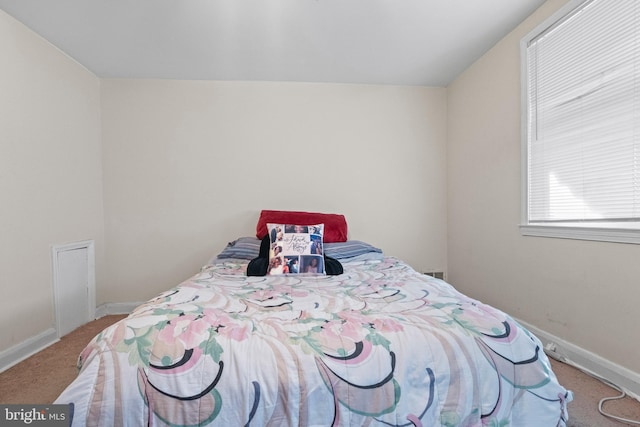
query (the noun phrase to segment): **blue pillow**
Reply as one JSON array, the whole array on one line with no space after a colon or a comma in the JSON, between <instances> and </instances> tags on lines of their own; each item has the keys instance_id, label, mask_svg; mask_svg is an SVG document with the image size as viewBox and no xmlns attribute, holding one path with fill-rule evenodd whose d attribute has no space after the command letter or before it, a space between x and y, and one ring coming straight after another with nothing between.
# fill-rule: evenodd
<instances>
[{"instance_id":1,"label":"blue pillow","mask_svg":"<svg viewBox=\"0 0 640 427\"><path fill-rule=\"evenodd\" d=\"M261 241L255 237L241 237L234 241L228 243L221 253L217 255L217 259L243 259L250 260L259 256Z\"/></svg>"},{"instance_id":2,"label":"blue pillow","mask_svg":"<svg viewBox=\"0 0 640 427\"><path fill-rule=\"evenodd\" d=\"M382 250L367 243L356 240L349 240L345 242L336 242L332 243L324 242L324 247L325 255L337 259L342 259L344 260L362 256L367 254L382 257ZM228 243L221 253L217 255L217 259L242 259L251 260L259 256L261 241L255 237L242 237Z\"/></svg>"},{"instance_id":3,"label":"blue pillow","mask_svg":"<svg viewBox=\"0 0 640 427\"><path fill-rule=\"evenodd\" d=\"M382 257L382 250L367 243L356 240L349 240L345 242L324 243L325 254L330 257L340 260L341 259L348 259L361 256L367 254L379 254L379 257Z\"/></svg>"}]
</instances>

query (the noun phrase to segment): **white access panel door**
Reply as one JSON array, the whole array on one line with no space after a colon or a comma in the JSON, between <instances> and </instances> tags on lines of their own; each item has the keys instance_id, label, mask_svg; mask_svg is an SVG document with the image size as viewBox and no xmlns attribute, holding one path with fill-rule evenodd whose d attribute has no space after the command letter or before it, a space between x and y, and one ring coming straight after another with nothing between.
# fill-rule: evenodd
<instances>
[{"instance_id":1,"label":"white access panel door","mask_svg":"<svg viewBox=\"0 0 640 427\"><path fill-rule=\"evenodd\" d=\"M54 275L54 287L56 310L56 320L58 336L63 336L92 320L95 309L95 303L91 306L94 293L94 275L93 246L92 242L83 242L76 244L53 247Z\"/></svg>"}]
</instances>

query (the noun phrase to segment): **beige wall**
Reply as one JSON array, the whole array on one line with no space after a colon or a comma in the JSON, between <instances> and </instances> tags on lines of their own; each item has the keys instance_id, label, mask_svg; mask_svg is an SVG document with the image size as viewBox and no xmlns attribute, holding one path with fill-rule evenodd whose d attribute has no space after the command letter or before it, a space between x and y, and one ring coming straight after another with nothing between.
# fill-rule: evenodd
<instances>
[{"instance_id":1,"label":"beige wall","mask_svg":"<svg viewBox=\"0 0 640 427\"><path fill-rule=\"evenodd\" d=\"M640 372L640 340L636 331L640 320L640 311L637 307L640 296L640 246L521 236L519 232L521 192L520 91L520 39L567 2L550 0L534 14L461 75L448 89L448 251L449 279L458 288L469 295L496 306L541 329L635 372Z\"/></svg>"},{"instance_id":2,"label":"beige wall","mask_svg":"<svg viewBox=\"0 0 640 427\"><path fill-rule=\"evenodd\" d=\"M2 55L0 70L0 324L0 352L54 327L51 252L51 245L91 239L96 241L96 262L100 281L104 241L100 131L99 79L0 10L0 51Z\"/></svg>"},{"instance_id":3,"label":"beige wall","mask_svg":"<svg viewBox=\"0 0 640 427\"><path fill-rule=\"evenodd\" d=\"M260 209L295 209L345 213L350 224L350 237L368 241L424 270L446 270L446 144L446 89L328 84L101 80L9 16L0 11L0 49L4 65L0 69L0 193L3 197L0 206L0 291L0 322L11 327L0 328L0 355L52 329L54 322L51 259L51 245L91 239L96 241L97 303L142 301L188 277L231 239L253 233ZM289 161L278 164L278 154Z\"/></svg>"},{"instance_id":4,"label":"beige wall","mask_svg":"<svg viewBox=\"0 0 640 427\"><path fill-rule=\"evenodd\" d=\"M98 303L145 300L189 277L232 239L254 234L260 209L306 210L344 213L350 226L350 238L367 241L421 269L446 269L446 159L446 89L438 88L291 83L136 80L102 80L102 94L104 193L107 245L107 279L99 294Z\"/></svg>"}]
</instances>

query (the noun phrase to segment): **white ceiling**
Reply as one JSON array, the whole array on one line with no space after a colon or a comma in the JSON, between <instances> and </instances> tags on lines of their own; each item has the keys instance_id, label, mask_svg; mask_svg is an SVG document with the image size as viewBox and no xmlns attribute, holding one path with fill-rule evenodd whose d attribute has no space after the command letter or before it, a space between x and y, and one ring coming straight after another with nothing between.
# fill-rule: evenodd
<instances>
[{"instance_id":1,"label":"white ceiling","mask_svg":"<svg viewBox=\"0 0 640 427\"><path fill-rule=\"evenodd\" d=\"M0 0L0 8L26 25L100 77L224 80L292 81L379 84L445 86L541 5L546 0Z\"/></svg>"}]
</instances>

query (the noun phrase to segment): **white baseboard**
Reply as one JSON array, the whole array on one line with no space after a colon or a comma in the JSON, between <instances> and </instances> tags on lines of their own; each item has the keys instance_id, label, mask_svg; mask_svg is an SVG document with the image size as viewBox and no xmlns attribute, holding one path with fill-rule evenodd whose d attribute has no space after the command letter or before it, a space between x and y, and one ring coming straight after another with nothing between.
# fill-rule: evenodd
<instances>
[{"instance_id":1,"label":"white baseboard","mask_svg":"<svg viewBox=\"0 0 640 427\"><path fill-rule=\"evenodd\" d=\"M14 346L6 350L0 351L0 373L8 369L38 352L59 341L55 328L51 328ZM129 314L138 306L143 303L109 303L100 305L96 309L96 319L107 315L120 314Z\"/></svg>"},{"instance_id":2,"label":"white baseboard","mask_svg":"<svg viewBox=\"0 0 640 427\"><path fill-rule=\"evenodd\" d=\"M34 354L59 341L55 328L51 328L14 346L0 352L0 373L3 372Z\"/></svg>"},{"instance_id":3,"label":"white baseboard","mask_svg":"<svg viewBox=\"0 0 640 427\"><path fill-rule=\"evenodd\" d=\"M96 318L100 318L109 315L129 314L137 307L144 303L140 302L133 302L131 303L108 303L102 304L96 308Z\"/></svg>"},{"instance_id":4,"label":"white baseboard","mask_svg":"<svg viewBox=\"0 0 640 427\"><path fill-rule=\"evenodd\" d=\"M636 400L640 400L640 373L635 372L628 369L591 352L553 335L523 321L515 319L532 333L538 337L545 347L545 351L552 349L553 357L557 358L587 373L603 378L619 387Z\"/></svg>"}]
</instances>

